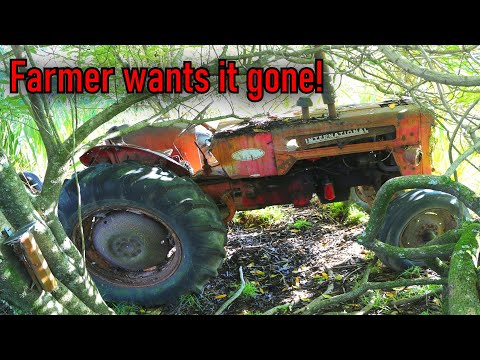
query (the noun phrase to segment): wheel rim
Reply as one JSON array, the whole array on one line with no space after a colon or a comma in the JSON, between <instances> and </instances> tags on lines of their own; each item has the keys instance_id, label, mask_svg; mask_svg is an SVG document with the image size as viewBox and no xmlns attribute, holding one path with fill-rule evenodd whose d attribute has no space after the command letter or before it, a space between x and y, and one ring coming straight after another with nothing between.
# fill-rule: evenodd
<instances>
[{"instance_id":1,"label":"wheel rim","mask_svg":"<svg viewBox=\"0 0 480 360\"><path fill-rule=\"evenodd\" d=\"M85 253L87 261L87 267L92 274L118 286L129 287L144 287L153 285L166 280L176 272L182 257L182 247L178 236L168 224L158 217L139 209L114 207L116 208L100 208L84 215L83 224L83 229L85 241ZM78 248L82 248L81 243L80 228L77 223L74 233L73 239Z\"/></svg>"},{"instance_id":2,"label":"wheel rim","mask_svg":"<svg viewBox=\"0 0 480 360\"><path fill-rule=\"evenodd\" d=\"M373 203L374 199L375 201L376 192L375 188L372 186L357 186L353 188L358 198L362 201L366 203L371 207Z\"/></svg>"},{"instance_id":3,"label":"wheel rim","mask_svg":"<svg viewBox=\"0 0 480 360\"><path fill-rule=\"evenodd\" d=\"M419 247L425 245L427 242L449 230L454 229L458 227L458 221L447 209L437 208L424 210L417 214L407 223L402 232L399 243L400 247L411 248Z\"/></svg>"}]
</instances>

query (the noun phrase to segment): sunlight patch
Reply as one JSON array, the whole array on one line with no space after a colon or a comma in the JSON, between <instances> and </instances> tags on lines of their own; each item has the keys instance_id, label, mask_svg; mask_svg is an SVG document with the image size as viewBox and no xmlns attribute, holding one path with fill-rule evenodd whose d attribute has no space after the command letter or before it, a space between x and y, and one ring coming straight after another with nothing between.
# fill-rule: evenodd
<instances>
[{"instance_id":1,"label":"sunlight patch","mask_svg":"<svg viewBox=\"0 0 480 360\"><path fill-rule=\"evenodd\" d=\"M4 280L8 280L11 276L11 271L7 269L2 275L2 278L0 279Z\"/></svg>"},{"instance_id":2,"label":"sunlight patch","mask_svg":"<svg viewBox=\"0 0 480 360\"><path fill-rule=\"evenodd\" d=\"M138 181L150 179L155 180L161 179L159 178L163 177L159 174L155 173L149 173L139 178Z\"/></svg>"},{"instance_id":3,"label":"sunlight patch","mask_svg":"<svg viewBox=\"0 0 480 360\"><path fill-rule=\"evenodd\" d=\"M140 173L143 171L143 168L137 168L139 169L131 170L125 173L125 175L135 174Z\"/></svg>"},{"instance_id":4,"label":"sunlight patch","mask_svg":"<svg viewBox=\"0 0 480 360\"><path fill-rule=\"evenodd\" d=\"M71 249L72 247L72 243L69 238L65 238L61 245L62 246L60 246L63 251L67 251Z\"/></svg>"},{"instance_id":5,"label":"sunlight patch","mask_svg":"<svg viewBox=\"0 0 480 360\"><path fill-rule=\"evenodd\" d=\"M103 303L103 299L99 293L97 293L95 297L95 304L99 304Z\"/></svg>"},{"instance_id":6,"label":"sunlight patch","mask_svg":"<svg viewBox=\"0 0 480 360\"><path fill-rule=\"evenodd\" d=\"M287 151L292 151L296 150L299 146L296 139L291 139L286 143Z\"/></svg>"},{"instance_id":7,"label":"sunlight patch","mask_svg":"<svg viewBox=\"0 0 480 360\"><path fill-rule=\"evenodd\" d=\"M47 234L49 229L45 226L39 222L37 221L34 226L33 231L39 234Z\"/></svg>"},{"instance_id":8,"label":"sunlight patch","mask_svg":"<svg viewBox=\"0 0 480 360\"><path fill-rule=\"evenodd\" d=\"M49 216L53 213L55 212L56 206L51 206L47 208L44 212L44 216L48 217Z\"/></svg>"},{"instance_id":9,"label":"sunlight patch","mask_svg":"<svg viewBox=\"0 0 480 360\"><path fill-rule=\"evenodd\" d=\"M61 301L64 302L68 302L72 300L73 298L73 293L70 291L68 291L65 295L61 297Z\"/></svg>"},{"instance_id":10,"label":"sunlight patch","mask_svg":"<svg viewBox=\"0 0 480 360\"><path fill-rule=\"evenodd\" d=\"M55 304L57 312L59 313L63 313L64 311L64 310L63 306L59 303L58 302Z\"/></svg>"}]
</instances>

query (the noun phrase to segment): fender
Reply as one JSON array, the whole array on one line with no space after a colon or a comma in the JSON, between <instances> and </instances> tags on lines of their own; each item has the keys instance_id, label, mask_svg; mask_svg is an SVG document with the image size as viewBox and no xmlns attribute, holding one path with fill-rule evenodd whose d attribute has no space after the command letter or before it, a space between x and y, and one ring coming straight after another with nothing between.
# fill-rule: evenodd
<instances>
[{"instance_id":1,"label":"fender","mask_svg":"<svg viewBox=\"0 0 480 360\"><path fill-rule=\"evenodd\" d=\"M100 145L92 148L82 155L80 158L81 163L88 167L103 163L120 163L129 160L137 162L144 165L153 166L159 166L169 170L180 176L190 176L189 170L183 165L162 153L131 145Z\"/></svg>"}]
</instances>

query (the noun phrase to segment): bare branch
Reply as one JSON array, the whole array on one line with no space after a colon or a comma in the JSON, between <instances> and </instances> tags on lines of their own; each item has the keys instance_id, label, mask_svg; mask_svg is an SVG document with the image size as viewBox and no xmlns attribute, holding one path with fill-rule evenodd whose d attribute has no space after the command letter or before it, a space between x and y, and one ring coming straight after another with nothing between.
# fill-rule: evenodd
<instances>
[{"instance_id":1,"label":"bare branch","mask_svg":"<svg viewBox=\"0 0 480 360\"><path fill-rule=\"evenodd\" d=\"M378 47L386 57L387 59L407 72L429 81L456 86L465 86L469 87L474 86L480 86L480 76L466 76L447 74L434 71L417 65L408 60L399 53L394 50L393 46L383 45Z\"/></svg>"},{"instance_id":2,"label":"bare branch","mask_svg":"<svg viewBox=\"0 0 480 360\"><path fill-rule=\"evenodd\" d=\"M455 171L462 162L464 161L471 155L475 152L479 152L480 150L480 141L474 144L474 145L467 150L454 161L447 170L444 174L444 176L450 177Z\"/></svg>"},{"instance_id":3,"label":"bare branch","mask_svg":"<svg viewBox=\"0 0 480 360\"><path fill-rule=\"evenodd\" d=\"M240 266L239 269L241 284L239 288L234 295L225 302L215 313L215 315L220 315L242 294L242 293L245 286L245 279L244 281L242 266Z\"/></svg>"},{"instance_id":4,"label":"bare branch","mask_svg":"<svg viewBox=\"0 0 480 360\"><path fill-rule=\"evenodd\" d=\"M143 93L141 94L131 94L127 95L114 104L108 107L88 120L77 129L76 134L76 143L81 143L95 130L102 125L112 119L117 115L127 109L131 106L155 95L151 93ZM74 141L72 135L64 142L66 149L74 149L73 145Z\"/></svg>"}]
</instances>

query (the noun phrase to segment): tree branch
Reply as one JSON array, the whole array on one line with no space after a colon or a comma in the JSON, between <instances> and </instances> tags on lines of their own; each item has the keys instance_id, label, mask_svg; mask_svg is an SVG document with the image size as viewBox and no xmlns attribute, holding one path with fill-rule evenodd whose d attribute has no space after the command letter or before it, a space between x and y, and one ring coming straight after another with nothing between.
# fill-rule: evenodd
<instances>
[{"instance_id":1,"label":"tree branch","mask_svg":"<svg viewBox=\"0 0 480 360\"><path fill-rule=\"evenodd\" d=\"M418 285L424 285L437 284L441 285L446 284L446 279L419 278L421 279L401 279L392 281L378 282L367 282L349 292L326 299L320 297L315 299L304 307L294 312L294 314L301 315L314 315L326 310L340 305L346 302L354 299L364 294L369 290L384 289L389 289L398 287Z\"/></svg>"},{"instance_id":2,"label":"tree branch","mask_svg":"<svg viewBox=\"0 0 480 360\"><path fill-rule=\"evenodd\" d=\"M445 170L444 176L449 177L451 177L454 172L455 172L459 165L471 155L475 152L479 152L480 150L480 140L473 145L473 146L468 149L455 160L446 171Z\"/></svg>"},{"instance_id":3,"label":"tree branch","mask_svg":"<svg viewBox=\"0 0 480 360\"><path fill-rule=\"evenodd\" d=\"M155 95L151 93L143 93L141 94L131 94L127 95L114 104L108 107L88 120L78 128L75 135L76 137L76 143L79 144L85 140L92 132L105 123L109 121L114 117L127 109L131 106ZM63 143L68 151L73 150L73 134Z\"/></svg>"},{"instance_id":4,"label":"tree branch","mask_svg":"<svg viewBox=\"0 0 480 360\"><path fill-rule=\"evenodd\" d=\"M240 266L239 269L241 284L239 288L232 297L227 300L215 313L215 315L220 315L242 294L244 287L245 289L245 279L244 281L242 266Z\"/></svg>"},{"instance_id":5,"label":"tree branch","mask_svg":"<svg viewBox=\"0 0 480 360\"><path fill-rule=\"evenodd\" d=\"M413 175L405 177L399 177L391 179L384 183L378 192L375 199L370 217L376 221L369 221L365 232L356 240L367 247L371 245L375 246L376 237L384 223L387 208L390 200L395 192L407 189L429 189L441 191L448 193L456 197L466 205L466 206L477 214L480 214L480 197L474 192L463 184L452 181L449 177L445 176L423 175ZM404 247L403 250L408 251L413 250L413 248L407 250Z\"/></svg>"},{"instance_id":6,"label":"tree branch","mask_svg":"<svg viewBox=\"0 0 480 360\"><path fill-rule=\"evenodd\" d=\"M405 71L426 80L447 85L458 86L465 86L469 87L474 86L480 86L480 76L464 76L440 73L417 65L404 58L401 54L394 50L393 46L387 45L379 46L380 51L385 55L388 60L401 68Z\"/></svg>"},{"instance_id":7,"label":"tree branch","mask_svg":"<svg viewBox=\"0 0 480 360\"><path fill-rule=\"evenodd\" d=\"M202 124L208 122L221 120L234 118L235 119L246 119L234 114L223 115L215 117L192 120L180 119L173 119L159 122L157 118L159 116L158 113L155 117L142 120L126 128L117 131L102 135L83 145L79 147L77 151L86 150L98 144L102 141L108 138L114 138L121 137L141 129L145 127L150 126L158 128L170 126L174 124L185 124L189 126L197 125Z\"/></svg>"}]
</instances>

